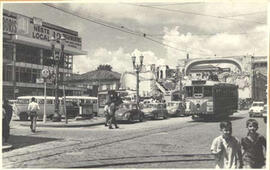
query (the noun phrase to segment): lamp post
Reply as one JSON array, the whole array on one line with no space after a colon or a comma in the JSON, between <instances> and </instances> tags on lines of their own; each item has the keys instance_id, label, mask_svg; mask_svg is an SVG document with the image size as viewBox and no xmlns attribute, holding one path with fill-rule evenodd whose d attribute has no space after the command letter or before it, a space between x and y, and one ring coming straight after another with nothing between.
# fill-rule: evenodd
<instances>
[{"instance_id":1,"label":"lamp post","mask_svg":"<svg viewBox=\"0 0 270 170\"><path fill-rule=\"evenodd\" d=\"M136 83L136 103L138 108L139 104L139 72L141 71L143 64L143 60L144 56L142 54L140 57L140 64L136 64L136 56L132 56L133 68L134 70L135 68L136 74L136 78L137 76Z\"/></svg>"},{"instance_id":2,"label":"lamp post","mask_svg":"<svg viewBox=\"0 0 270 170\"><path fill-rule=\"evenodd\" d=\"M54 122L58 122L61 121L61 115L59 113L59 100L58 91L59 85L58 85L59 63L59 57L56 58L55 55L55 51L56 39L53 37L52 36L50 40L52 53L55 64L53 65L56 67L55 76L55 112L52 118L53 123Z\"/></svg>"}]
</instances>

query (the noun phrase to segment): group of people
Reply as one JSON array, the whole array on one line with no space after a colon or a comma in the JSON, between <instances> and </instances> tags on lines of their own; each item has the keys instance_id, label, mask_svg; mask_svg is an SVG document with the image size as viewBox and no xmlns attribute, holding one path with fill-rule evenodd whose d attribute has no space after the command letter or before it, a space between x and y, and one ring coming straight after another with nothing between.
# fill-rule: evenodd
<instances>
[{"instance_id":1,"label":"group of people","mask_svg":"<svg viewBox=\"0 0 270 170\"><path fill-rule=\"evenodd\" d=\"M259 127L258 122L254 119L250 119L246 121L246 125L248 132L246 137L243 137L240 142L236 137L232 136L232 124L230 121L220 122L220 127L221 135L215 138L212 143L211 148L211 152L215 155L216 167L218 169L222 168L229 169L252 168L263 168L265 165L266 143L266 138L260 135L257 131Z\"/></svg>"},{"instance_id":2,"label":"group of people","mask_svg":"<svg viewBox=\"0 0 270 170\"><path fill-rule=\"evenodd\" d=\"M113 128L112 124L113 126L114 124L115 128L119 128L119 125L118 127L117 122L115 116L115 112L120 104L124 103L123 102L120 96L115 93L111 93L113 94L110 94L108 99L104 108L104 114L106 119L105 122L105 126L109 126L109 129L113 129Z\"/></svg>"}]
</instances>

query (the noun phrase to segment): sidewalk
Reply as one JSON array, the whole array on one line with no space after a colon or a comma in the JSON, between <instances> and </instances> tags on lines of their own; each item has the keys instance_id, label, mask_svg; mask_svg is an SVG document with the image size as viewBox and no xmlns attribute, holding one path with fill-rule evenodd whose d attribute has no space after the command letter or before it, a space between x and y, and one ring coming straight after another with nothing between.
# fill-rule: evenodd
<instances>
[{"instance_id":1,"label":"sidewalk","mask_svg":"<svg viewBox=\"0 0 270 170\"><path fill-rule=\"evenodd\" d=\"M66 119L63 119L59 122L52 122L51 120L47 120L46 123L43 123L43 121L37 121L37 126L40 127L60 127L58 128L65 127L83 127L90 126L101 125L105 123L105 118L103 117L94 117L94 118L82 120L68 119L68 123L66 125L65 120ZM28 121L26 122L20 123L21 126L25 126L29 127L30 125L30 121Z\"/></svg>"}]
</instances>

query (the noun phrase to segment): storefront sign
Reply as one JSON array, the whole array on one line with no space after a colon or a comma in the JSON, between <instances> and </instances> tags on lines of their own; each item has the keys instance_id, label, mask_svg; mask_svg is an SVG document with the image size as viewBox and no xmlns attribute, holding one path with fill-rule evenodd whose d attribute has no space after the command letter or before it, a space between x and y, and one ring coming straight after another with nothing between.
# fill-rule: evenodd
<instances>
[{"instance_id":1,"label":"storefront sign","mask_svg":"<svg viewBox=\"0 0 270 170\"><path fill-rule=\"evenodd\" d=\"M32 37L35 39L44 40L49 41L50 39L50 30L44 27L38 25L34 25L34 30L32 34Z\"/></svg>"},{"instance_id":2,"label":"storefront sign","mask_svg":"<svg viewBox=\"0 0 270 170\"><path fill-rule=\"evenodd\" d=\"M82 38L78 37L68 34L64 33L50 29L43 26L37 25L33 25L34 29L32 33L32 38L42 40L49 41L51 37L53 37L57 40L60 40L62 33L66 40L66 45L74 48L81 49L81 39Z\"/></svg>"},{"instance_id":3,"label":"storefront sign","mask_svg":"<svg viewBox=\"0 0 270 170\"><path fill-rule=\"evenodd\" d=\"M3 16L3 31L4 33L15 34L17 33L17 23L15 18L10 17L6 16Z\"/></svg>"},{"instance_id":4,"label":"storefront sign","mask_svg":"<svg viewBox=\"0 0 270 170\"><path fill-rule=\"evenodd\" d=\"M18 14L17 13L17 17L13 17L5 15L3 17L3 31L4 33L21 35L44 41L50 41L50 38L53 37L57 40L60 40L62 34L65 37L66 41L66 46L67 46L81 50L82 42L81 38L76 35L74 35L71 33L69 33L63 29L63 33L61 30L61 27L54 26L56 27L54 30L53 26L47 26L43 24L45 23L41 21L43 20L35 17L34 16L32 21L31 22L31 18Z\"/></svg>"}]
</instances>

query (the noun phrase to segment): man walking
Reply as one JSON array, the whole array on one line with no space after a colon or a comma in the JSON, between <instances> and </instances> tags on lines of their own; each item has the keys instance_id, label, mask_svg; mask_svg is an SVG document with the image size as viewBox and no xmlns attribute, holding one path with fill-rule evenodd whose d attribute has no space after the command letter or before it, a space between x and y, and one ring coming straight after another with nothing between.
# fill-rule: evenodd
<instances>
[{"instance_id":1,"label":"man walking","mask_svg":"<svg viewBox=\"0 0 270 170\"><path fill-rule=\"evenodd\" d=\"M39 105L35 102L35 98L33 97L32 96L31 103L29 103L28 108L29 113L31 121L31 123L30 127L32 132L35 132L36 130L37 113L37 111L39 111L40 110Z\"/></svg>"}]
</instances>

